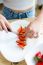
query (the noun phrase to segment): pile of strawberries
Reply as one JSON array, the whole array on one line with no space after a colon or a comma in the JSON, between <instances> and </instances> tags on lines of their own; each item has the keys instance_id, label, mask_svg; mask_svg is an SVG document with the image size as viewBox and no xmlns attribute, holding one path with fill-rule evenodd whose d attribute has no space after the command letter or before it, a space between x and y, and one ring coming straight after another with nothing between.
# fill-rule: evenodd
<instances>
[{"instance_id":1,"label":"pile of strawberries","mask_svg":"<svg viewBox=\"0 0 43 65\"><path fill-rule=\"evenodd\" d=\"M26 45L26 39L25 32L26 32L25 28L20 27L18 30L18 39L20 39L16 41L18 46L21 48L24 48Z\"/></svg>"},{"instance_id":2,"label":"pile of strawberries","mask_svg":"<svg viewBox=\"0 0 43 65\"><path fill-rule=\"evenodd\" d=\"M36 61L36 65L43 65L43 54L40 52L39 52L35 55L34 60Z\"/></svg>"},{"instance_id":3,"label":"pile of strawberries","mask_svg":"<svg viewBox=\"0 0 43 65\"><path fill-rule=\"evenodd\" d=\"M21 48L24 48L26 45L26 40L27 36L29 38L38 37L33 35L36 33L28 27L27 31L28 31L26 34L26 28L24 28L21 26L18 30L18 39L20 39L16 41L18 46Z\"/></svg>"}]
</instances>

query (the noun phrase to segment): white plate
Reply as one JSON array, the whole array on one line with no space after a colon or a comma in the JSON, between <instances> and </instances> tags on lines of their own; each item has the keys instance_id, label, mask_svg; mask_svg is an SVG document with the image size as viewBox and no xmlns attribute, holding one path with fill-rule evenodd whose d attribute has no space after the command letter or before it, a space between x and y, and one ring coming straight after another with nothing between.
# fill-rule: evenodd
<instances>
[{"instance_id":1,"label":"white plate","mask_svg":"<svg viewBox=\"0 0 43 65\"><path fill-rule=\"evenodd\" d=\"M25 57L24 55L25 59L25 60L27 64L27 65L31 64L29 65L35 65L34 57L37 52L41 51L43 54L43 35L39 37L36 41L36 42L32 44L32 41L31 44L33 45L27 45L27 47L25 47L24 52Z\"/></svg>"},{"instance_id":2,"label":"white plate","mask_svg":"<svg viewBox=\"0 0 43 65\"><path fill-rule=\"evenodd\" d=\"M5 31L1 32L0 33L0 37L1 35L0 42L0 49L3 56L9 61L14 62L18 62L24 60L24 57L23 50L17 46L16 40L18 39L16 34L14 34L10 32L6 33ZM14 21L11 25L12 28L16 33L18 29L20 26L26 27L27 26L29 22L28 22L24 20L16 20L18 21Z\"/></svg>"}]
</instances>

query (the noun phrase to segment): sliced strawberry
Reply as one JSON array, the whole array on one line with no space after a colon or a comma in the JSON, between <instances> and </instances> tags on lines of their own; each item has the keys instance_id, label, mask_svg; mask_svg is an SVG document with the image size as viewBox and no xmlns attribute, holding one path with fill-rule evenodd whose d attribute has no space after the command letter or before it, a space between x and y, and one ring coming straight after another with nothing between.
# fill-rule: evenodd
<instances>
[{"instance_id":1,"label":"sliced strawberry","mask_svg":"<svg viewBox=\"0 0 43 65\"><path fill-rule=\"evenodd\" d=\"M19 36L19 38L21 41L25 41L26 40L25 36L23 37L24 36Z\"/></svg>"},{"instance_id":2,"label":"sliced strawberry","mask_svg":"<svg viewBox=\"0 0 43 65\"><path fill-rule=\"evenodd\" d=\"M15 42L19 43L17 45L22 48L27 45L26 44L24 41L19 40Z\"/></svg>"},{"instance_id":3,"label":"sliced strawberry","mask_svg":"<svg viewBox=\"0 0 43 65\"><path fill-rule=\"evenodd\" d=\"M26 40L25 32L26 32L25 28L22 28L22 25L18 30L18 38L20 39L15 42L19 43L17 45L22 48L25 46L26 46L25 40Z\"/></svg>"},{"instance_id":4,"label":"sliced strawberry","mask_svg":"<svg viewBox=\"0 0 43 65\"><path fill-rule=\"evenodd\" d=\"M18 30L19 34L22 30L22 25Z\"/></svg>"},{"instance_id":5,"label":"sliced strawberry","mask_svg":"<svg viewBox=\"0 0 43 65\"><path fill-rule=\"evenodd\" d=\"M20 48L24 48L26 45L27 44L17 44Z\"/></svg>"},{"instance_id":6,"label":"sliced strawberry","mask_svg":"<svg viewBox=\"0 0 43 65\"><path fill-rule=\"evenodd\" d=\"M26 29L25 31L25 28L22 28L22 25L18 30L19 33L25 33Z\"/></svg>"},{"instance_id":7,"label":"sliced strawberry","mask_svg":"<svg viewBox=\"0 0 43 65\"><path fill-rule=\"evenodd\" d=\"M19 44L17 45L21 48L25 47L23 45Z\"/></svg>"},{"instance_id":8,"label":"sliced strawberry","mask_svg":"<svg viewBox=\"0 0 43 65\"><path fill-rule=\"evenodd\" d=\"M43 65L43 62L37 62L36 65Z\"/></svg>"},{"instance_id":9,"label":"sliced strawberry","mask_svg":"<svg viewBox=\"0 0 43 65\"><path fill-rule=\"evenodd\" d=\"M15 42L22 44L24 44L24 41L18 40Z\"/></svg>"},{"instance_id":10,"label":"sliced strawberry","mask_svg":"<svg viewBox=\"0 0 43 65\"><path fill-rule=\"evenodd\" d=\"M22 31L20 32L25 33L26 32L25 28L22 28Z\"/></svg>"}]
</instances>

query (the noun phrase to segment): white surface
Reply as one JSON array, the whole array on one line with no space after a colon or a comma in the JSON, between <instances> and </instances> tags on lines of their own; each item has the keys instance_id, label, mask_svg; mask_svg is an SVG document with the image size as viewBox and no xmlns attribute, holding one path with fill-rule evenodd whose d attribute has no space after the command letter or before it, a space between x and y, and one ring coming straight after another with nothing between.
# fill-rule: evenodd
<instances>
[{"instance_id":1,"label":"white surface","mask_svg":"<svg viewBox=\"0 0 43 65\"><path fill-rule=\"evenodd\" d=\"M27 64L27 65L31 64L29 65L35 65L35 61L33 60L36 53L40 51L43 53L43 35L39 37L36 42L32 44L32 43L31 41L31 45L27 45L27 47L25 47L24 52L25 57L24 55L25 59L25 60Z\"/></svg>"},{"instance_id":2,"label":"white surface","mask_svg":"<svg viewBox=\"0 0 43 65\"><path fill-rule=\"evenodd\" d=\"M18 62L24 59L23 56L24 58L23 54L23 50L17 46L16 40L18 39L16 35L9 32L9 33L4 32L1 34L3 35L1 40L0 38L1 41L0 42L0 50L3 56L9 61L14 62Z\"/></svg>"},{"instance_id":3,"label":"white surface","mask_svg":"<svg viewBox=\"0 0 43 65\"><path fill-rule=\"evenodd\" d=\"M3 56L9 61L14 62L18 62L24 60L24 57L23 50L17 46L16 40L18 39L17 35L10 32L6 33L5 31L1 32L3 31L0 31L0 50ZM21 26L25 27L26 26L28 25L28 22L24 20L17 20L19 21L15 21L15 22L10 25L12 25L12 29L17 32L17 29Z\"/></svg>"}]
</instances>

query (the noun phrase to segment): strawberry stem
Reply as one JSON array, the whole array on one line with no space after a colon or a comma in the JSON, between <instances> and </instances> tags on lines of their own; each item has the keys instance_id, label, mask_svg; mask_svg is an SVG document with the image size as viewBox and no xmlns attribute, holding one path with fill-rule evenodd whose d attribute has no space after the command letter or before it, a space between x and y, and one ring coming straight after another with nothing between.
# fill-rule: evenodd
<instances>
[{"instance_id":1,"label":"strawberry stem","mask_svg":"<svg viewBox=\"0 0 43 65\"><path fill-rule=\"evenodd\" d=\"M40 61L42 60L38 57L34 57L34 60L36 61Z\"/></svg>"}]
</instances>

